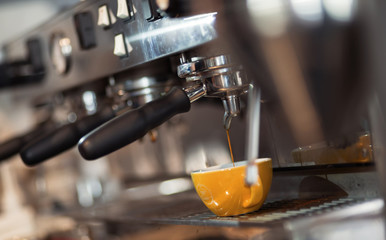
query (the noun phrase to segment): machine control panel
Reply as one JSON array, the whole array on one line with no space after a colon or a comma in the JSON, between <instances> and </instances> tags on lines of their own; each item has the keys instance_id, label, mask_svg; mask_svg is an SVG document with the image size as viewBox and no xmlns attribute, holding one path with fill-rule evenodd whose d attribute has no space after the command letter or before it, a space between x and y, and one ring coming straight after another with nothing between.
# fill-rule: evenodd
<instances>
[{"instance_id":1,"label":"machine control panel","mask_svg":"<svg viewBox=\"0 0 386 240\"><path fill-rule=\"evenodd\" d=\"M113 73L118 73L139 65L182 52L212 41L217 38L217 33L215 28L216 12L211 12L192 18L177 17L173 18L162 16L155 1L151 0L97 0L81 2L75 7L59 14L53 19L40 27L5 45L5 55L10 62L20 58L20 49L25 48L26 40L32 37L36 37L42 40L42 63L47 70L43 80L36 87L37 91L18 89L15 94L31 97L75 87L99 79L108 77Z\"/></svg>"}]
</instances>

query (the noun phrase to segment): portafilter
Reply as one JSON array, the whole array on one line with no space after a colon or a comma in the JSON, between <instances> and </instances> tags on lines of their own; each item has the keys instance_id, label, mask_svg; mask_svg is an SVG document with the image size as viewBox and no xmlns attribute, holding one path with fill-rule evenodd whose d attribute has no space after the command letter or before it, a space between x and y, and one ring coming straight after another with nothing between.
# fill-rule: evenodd
<instances>
[{"instance_id":1,"label":"portafilter","mask_svg":"<svg viewBox=\"0 0 386 240\"><path fill-rule=\"evenodd\" d=\"M127 145L144 136L148 132L177 114L187 112L190 110L191 103L199 99L204 96L209 97L216 97L222 99L225 108L224 121L224 126L227 130L230 126L231 118L239 114L240 110L239 96L248 91L249 83L244 73L241 66L228 55L221 55L207 58L199 57L187 59L181 54L180 63L177 69L179 77L187 79L183 88L173 87L166 95L139 108L125 113L107 122L94 130L85 136L79 141L78 148L82 156L88 160L93 160L115 151Z\"/></svg>"}]
</instances>

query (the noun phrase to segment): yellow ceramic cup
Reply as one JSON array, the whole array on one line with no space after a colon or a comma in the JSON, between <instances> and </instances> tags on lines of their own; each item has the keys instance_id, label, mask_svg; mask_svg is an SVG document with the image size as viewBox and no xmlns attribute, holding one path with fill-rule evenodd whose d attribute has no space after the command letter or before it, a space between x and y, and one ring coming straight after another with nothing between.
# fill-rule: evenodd
<instances>
[{"instance_id":1,"label":"yellow ceramic cup","mask_svg":"<svg viewBox=\"0 0 386 240\"><path fill-rule=\"evenodd\" d=\"M232 216L252 212L258 210L264 202L268 194L272 180L272 162L270 158L264 158L254 160L258 170L258 181L253 186L247 186L244 180L247 161L236 162L234 168L232 164L226 164L192 172L191 175L196 191L203 202L212 212L218 216Z\"/></svg>"}]
</instances>

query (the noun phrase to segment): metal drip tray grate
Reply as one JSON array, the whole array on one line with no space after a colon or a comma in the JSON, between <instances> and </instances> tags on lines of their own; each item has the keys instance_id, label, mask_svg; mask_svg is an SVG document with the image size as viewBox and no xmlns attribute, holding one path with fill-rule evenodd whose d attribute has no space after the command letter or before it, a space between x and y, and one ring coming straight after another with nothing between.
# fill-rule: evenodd
<instances>
[{"instance_id":1,"label":"metal drip tray grate","mask_svg":"<svg viewBox=\"0 0 386 240\"><path fill-rule=\"evenodd\" d=\"M230 217L218 217L208 211L203 212L180 217L175 217L152 219L156 222L161 223L197 225L231 226L249 226L253 225L262 226L281 224L286 221L300 217L311 216L316 216L331 211L343 208L350 205L361 202L361 200L348 198L329 198L307 199L284 200L273 202L266 202L261 209L255 212L238 216Z\"/></svg>"}]
</instances>

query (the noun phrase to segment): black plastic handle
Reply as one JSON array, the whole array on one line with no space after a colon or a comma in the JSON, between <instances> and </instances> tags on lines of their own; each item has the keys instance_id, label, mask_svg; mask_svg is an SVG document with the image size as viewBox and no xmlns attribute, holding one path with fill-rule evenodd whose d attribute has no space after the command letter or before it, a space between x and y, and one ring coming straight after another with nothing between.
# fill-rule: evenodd
<instances>
[{"instance_id":1,"label":"black plastic handle","mask_svg":"<svg viewBox=\"0 0 386 240\"><path fill-rule=\"evenodd\" d=\"M3 161L8 159L12 156L16 154L29 142L33 139L46 132L50 129L52 129L52 124L48 123L47 123L40 125L31 131L21 136L18 136L8 140L0 144L0 161Z\"/></svg>"},{"instance_id":2,"label":"black plastic handle","mask_svg":"<svg viewBox=\"0 0 386 240\"><path fill-rule=\"evenodd\" d=\"M80 141L78 145L79 151L84 158L88 160L93 160L106 155L119 149L129 144L142 137L150 130L162 124L176 114L186 112L190 110L190 100L183 90L175 87L166 95L139 108L125 113L102 125L85 136Z\"/></svg>"},{"instance_id":3,"label":"black plastic handle","mask_svg":"<svg viewBox=\"0 0 386 240\"><path fill-rule=\"evenodd\" d=\"M85 117L74 123L69 124L65 125L38 138L30 143L21 150L20 154L22 159L25 164L29 166L33 166L40 163L65 151L76 145L80 138L102 124L111 119L115 116L114 111L109 107L108 107L97 113L93 115Z\"/></svg>"},{"instance_id":4,"label":"black plastic handle","mask_svg":"<svg viewBox=\"0 0 386 240\"><path fill-rule=\"evenodd\" d=\"M9 158L20 151L24 145L24 141L23 141L22 137L16 137L5 142L0 145L0 160L3 161Z\"/></svg>"}]
</instances>

